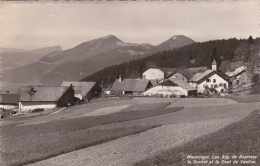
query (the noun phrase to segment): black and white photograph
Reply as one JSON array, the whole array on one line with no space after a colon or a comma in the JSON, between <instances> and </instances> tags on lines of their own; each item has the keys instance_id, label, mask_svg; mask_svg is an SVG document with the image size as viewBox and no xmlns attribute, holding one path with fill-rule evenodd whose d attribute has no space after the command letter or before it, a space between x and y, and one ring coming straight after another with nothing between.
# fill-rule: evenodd
<instances>
[{"instance_id":1,"label":"black and white photograph","mask_svg":"<svg viewBox=\"0 0 260 166\"><path fill-rule=\"evenodd\" d=\"M68 0L10 1L2 0L0 6L0 166L176 166L260 166L260 0L178 0L166 1L162 0L148 1L72 1Z\"/></svg>"}]
</instances>

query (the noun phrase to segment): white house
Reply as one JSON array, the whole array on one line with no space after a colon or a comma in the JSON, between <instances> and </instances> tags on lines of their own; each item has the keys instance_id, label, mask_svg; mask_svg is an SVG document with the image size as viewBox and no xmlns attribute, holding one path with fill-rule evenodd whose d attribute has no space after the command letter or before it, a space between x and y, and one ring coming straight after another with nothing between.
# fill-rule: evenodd
<instances>
[{"instance_id":1,"label":"white house","mask_svg":"<svg viewBox=\"0 0 260 166\"><path fill-rule=\"evenodd\" d=\"M43 86L22 86L20 89L19 110L22 112L50 109L58 107L66 107L74 104L75 100L74 95L74 91L72 86L70 87L57 87L51 86L53 87Z\"/></svg>"},{"instance_id":2,"label":"white house","mask_svg":"<svg viewBox=\"0 0 260 166\"><path fill-rule=\"evenodd\" d=\"M229 77L223 73L217 71L217 65L215 59L212 64L212 70L209 69L202 73L198 73L193 76L189 81L192 86L197 88L199 94L200 93L205 93L207 88L211 90L211 91L224 92L229 88L229 83L228 81Z\"/></svg>"},{"instance_id":3,"label":"white house","mask_svg":"<svg viewBox=\"0 0 260 166\"><path fill-rule=\"evenodd\" d=\"M144 72L143 75L143 79L152 80L163 80L165 77L165 75L163 71L157 68L150 68Z\"/></svg>"},{"instance_id":4,"label":"white house","mask_svg":"<svg viewBox=\"0 0 260 166\"><path fill-rule=\"evenodd\" d=\"M186 82L179 78L170 78L154 86L143 93L143 95L148 96L160 95L165 96L170 96L174 95L181 96L189 96L193 95L196 96L197 94L197 90Z\"/></svg>"}]
</instances>

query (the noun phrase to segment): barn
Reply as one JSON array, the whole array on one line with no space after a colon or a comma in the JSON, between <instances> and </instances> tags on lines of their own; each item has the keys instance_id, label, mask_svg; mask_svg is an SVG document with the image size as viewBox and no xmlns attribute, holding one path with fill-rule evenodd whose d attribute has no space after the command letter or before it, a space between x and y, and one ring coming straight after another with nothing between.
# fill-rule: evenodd
<instances>
[{"instance_id":1,"label":"barn","mask_svg":"<svg viewBox=\"0 0 260 166\"><path fill-rule=\"evenodd\" d=\"M125 79L121 81L121 77L114 82L114 83L111 89L111 94L114 95L119 95L132 94L136 94L136 95L140 94L145 91L149 88L152 87L152 83L148 80L140 79Z\"/></svg>"},{"instance_id":2,"label":"barn","mask_svg":"<svg viewBox=\"0 0 260 166\"><path fill-rule=\"evenodd\" d=\"M88 101L92 99L92 98L96 98L101 96L102 89L98 83L97 82L93 82L75 81L63 81L61 85L62 86L70 86L72 85L75 91L75 97L79 99L81 101Z\"/></svg>"},{"instance_id":3,"label":"barn","mask_svg":"<svg viewBox=\"0 0 260 166\"><path fill-rule=\"evenodd\" d=\"M7 93L5 94L1 94L0 97L0 109L8 110L12 110L18 108L19 98L19 94L12 94Z\"/></svg>"},{"instance_id":4,"label":"barn","mask_svg":"<svg viewBox=\"0 0 260 166\"><path fill-rule=\"evenodd\" d=\"M174 96L172 95L181 96L192 96L192 95L196 96L197 94L197 90L186 82L179 78L170 78L154 86L143 93L143 95L148 96L154 96L158 95L163 96Z\"/></svg>"},{"instance_id":5,"label":"barn","mask_svg":"<svg viewBox=\"0 0 260 166\"><path fill-rule=\"evenodd\" d=\"M19 110L22 112L51 109L58 107L66 107L72 105L75 103L74 90L72 86L68 87L42 86L22 86L20 89Z\"/></svg>"}]
</instances>

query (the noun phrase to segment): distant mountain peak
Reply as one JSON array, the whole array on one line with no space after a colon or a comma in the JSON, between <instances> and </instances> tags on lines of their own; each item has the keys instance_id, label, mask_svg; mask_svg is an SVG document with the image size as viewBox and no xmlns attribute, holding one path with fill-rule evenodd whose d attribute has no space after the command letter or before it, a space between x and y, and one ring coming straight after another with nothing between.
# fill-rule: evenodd
<instances>
[{"instance_id":1,"label":"distant mountain peak","mask_svg":"<svg viewBox=\"0 0 260 166\"><path fill-rule=\"evenodd\" d=\"M117 37L111 34L103 37L101 37L102 39L113 38L117 38Z\"/></svg>"},{"instance_id":2,"label":"distant mountain peak","mask_svg":"<svg viewBox=\"0 0 260 166\"><path fill-rule=\"evenodd\" d=\"M183 35L175 35L173 36L169 39L158 45L158 47L168 50L175 48L179 48L189 44L195 43L193 42L195 41Z\"/></svg>"}]
</instances>

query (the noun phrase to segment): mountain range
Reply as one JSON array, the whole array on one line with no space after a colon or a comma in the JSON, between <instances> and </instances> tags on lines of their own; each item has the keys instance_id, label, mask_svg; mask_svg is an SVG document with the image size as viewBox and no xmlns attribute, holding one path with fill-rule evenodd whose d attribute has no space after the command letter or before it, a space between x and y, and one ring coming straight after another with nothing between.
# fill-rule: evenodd
<instances>
[{"instance_id":1,"label":"mountain range","mask_svg":"<svg viewBox=\"0 0 260 166\"><path fill-rule=\"evenodd\" d=\"M3 64L5 64L3 78L1 80L5 89L11 89L15 87L16 89L21 85L58 85L63 81L72 81L79 80L104 68L107 67L129 61L146 57L160 51L177 48L194 43L195 42L191 39L182 35L172 37L168 40L156 46L148 43L144 44L128 43L124 42L113 35L109 35L104 37L82 43L73 48L66 50L61 50L61 48L57 46L49 48L27 51L16 49L5 49L6 51L3 58Z\"/></svg>"}]
</instances>

